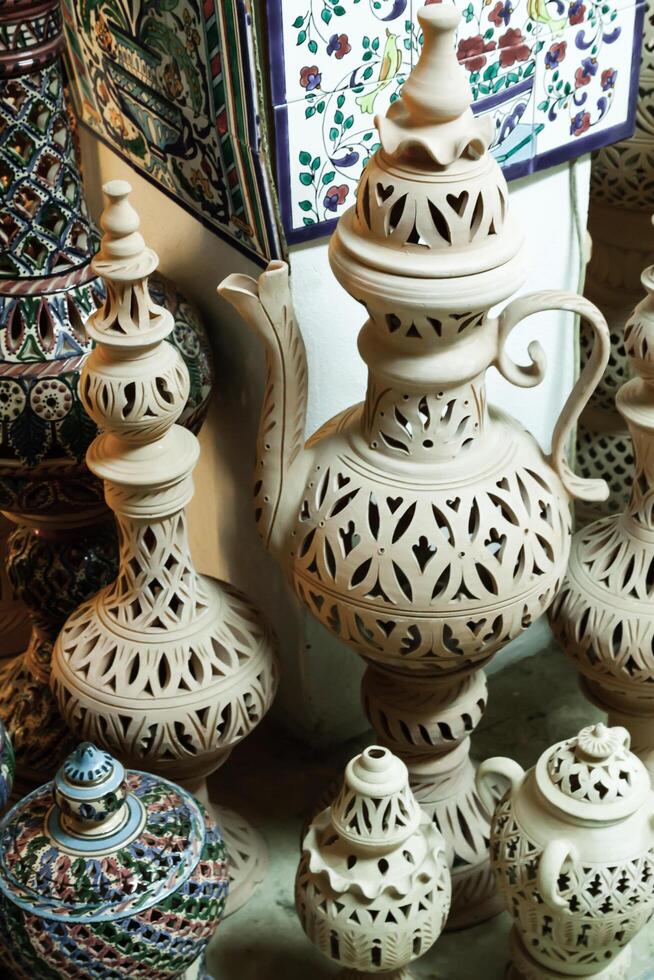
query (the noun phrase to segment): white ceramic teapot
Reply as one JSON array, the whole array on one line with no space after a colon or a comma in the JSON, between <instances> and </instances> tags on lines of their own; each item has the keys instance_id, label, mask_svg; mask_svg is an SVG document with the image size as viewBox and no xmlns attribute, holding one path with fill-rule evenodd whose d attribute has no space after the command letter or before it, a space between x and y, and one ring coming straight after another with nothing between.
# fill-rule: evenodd
<instances>
[{"instance_id":1,"label":"white ceramic teapot","mask_svg":"<svg viewBox=\"0 0 654 980\"><path fill-rule=\"evenodd\" d=\"M584 728L576 737L557 743L542 754L536 765L526 773L516 762L502 757L484 761L477 774L477 789L487 805L493 802L491 787L503 778L511 785L494 812L491 830L491 863L499 889L514 920L511 943L514 977L529 980L553 980L558 977L589 976L610 980L625 977L631 957L630 942L652 915L654 908L654 797L645 765L629 750L630 740L627 729L600 724Z\"/></svg>"}]
</instances>

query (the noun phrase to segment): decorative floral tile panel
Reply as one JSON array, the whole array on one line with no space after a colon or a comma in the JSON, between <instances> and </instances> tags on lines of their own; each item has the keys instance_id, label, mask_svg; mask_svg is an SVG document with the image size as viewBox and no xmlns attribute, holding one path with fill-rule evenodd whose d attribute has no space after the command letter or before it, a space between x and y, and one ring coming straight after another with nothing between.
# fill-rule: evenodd
<instances>
[{"instance_id":1,"label":"decorative floral tile panel","mask_svg":"<svg viewBox=\"0 0 654 980\"><path fill-rule=\"evenodd\" d=\"M633 129L644 5L613 0L455 0L463 16L457 39L457 55L469 74L476 113L492 114L495 130L493 152L510 179L552 165L627 136ZM341 212L351 203L362 169L378 143L372 118L397 97L422 44L416 16L422 0L267 0L272 93L277 153L278 192L287 240L297 242L329 233Z\"/></svg>"},{"instance_id":2,"label":"decorative floral tile panel","mask_svg":"<svg viewBox=\"0 0 654 980\"><path fill-rule=\"evenodd\" d=\"M141 172L229 242L259 260L277 257L283 249L276 217L274 189L268 165L257 78L256 33L249 0L64 0L64 13L77 111L83 122Z\"/></svg>"}]
</instances>

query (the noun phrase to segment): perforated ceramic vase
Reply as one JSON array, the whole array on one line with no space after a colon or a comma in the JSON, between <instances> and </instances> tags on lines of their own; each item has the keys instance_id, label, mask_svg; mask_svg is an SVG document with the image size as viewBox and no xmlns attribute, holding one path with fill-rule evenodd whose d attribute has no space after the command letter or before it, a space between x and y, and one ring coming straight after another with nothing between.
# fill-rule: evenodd
<instances>
[{"instance_id":1,"label":"perforated ceramic vase","mask_svg":"<svg viewBox=\"0 0 654 980\"><path fill-rule=\"evenodd\" d=\"M441 933L450 906L451 884L442 835L422 811L409 788L407 767L387 749L373 745L348 764L342 789L333 804L316 816L305 837L296 882L296 907L304 932L323 953L344 967L341 978L377 976L395 980L411 977L405 967L428 950Z\"/></svg>"},{"instance_id":2,"label":"perforated ceramic vase","mask_svg":"<svg viewBox=\"0 0 654 980\"><path fill-rule=\"evenodd\" d=\"M190 977L222 915L228 887L225 849L218 829L194 798L170 782L139 771L125 771L120 763L90 743L82 743L63 765L54 780L39 788L14 807L0 824L0 966L12 980L66 980L75 976L87 980L165 980Z\"/></svg>"},{"instance_id":3,"label":"perforated ceramic vase","mask_svg":"<svg viewBox=\"0 0 654 980\"><path fill-rule=\"evenodd\" d=\"M614 980L627 976L631 955L630 943L654 912L654 796L644 764L630 750L627 730L600 724L583 729L576 737L558 743L542 754L536 766L526 773L510 759L490 759L480 766L477 779L481 797L490 802L489 785L507 779L511 787L495 809L491 833L491 862L501 894L514 920L511 942L513 977L528 980L554 980L558 977L590 977Z\"/></svg>"}]
</instances>

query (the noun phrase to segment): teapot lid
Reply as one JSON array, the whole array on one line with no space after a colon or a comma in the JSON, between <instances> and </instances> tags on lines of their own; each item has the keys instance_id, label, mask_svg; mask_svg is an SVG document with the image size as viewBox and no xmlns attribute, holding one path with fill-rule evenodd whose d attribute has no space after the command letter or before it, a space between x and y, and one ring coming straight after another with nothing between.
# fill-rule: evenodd
<instances>
[{"instance_id":1,"label":"teapot lid","mask_svg":"<svg viewBox=\"0 0 654 980\"><path fill-rule=\"evenodd\" d=\"M453 2L428 2L416 13L424 40L419 60L404 85L400 97L392 103L385 116L376 116L380 147L365 167L357 194L357 203L342 216L332 239L330 255L338 278L341 263L338 252L343 249L352 263L393 276L436 281L482 274L509 263L519 284L522 280L522 236L508 215L508 191L503 173L489 150L495 134L490 116L475 117L471 109L472 97L466 73L456 56L456 32L461 16Z\"/></svg>"},{"instance_id":2,"label":"teapot lid","mask_svg":"<svg viewBox=\"0 0 654 980\"><path fill-rule=\"evenodd\" d=\"M182 886L196 868L205 843L205 820L197 803L188 793L164 779L137 771L126 771L118 760L90 743L82 743L63 764L53 781L34 791L13 807L0 823L0 889L11 902L30 913L68 922L109 921L129 916L160 903Z\"/></svg>"},{"instance_id":3,"label":"teapot lid","mask_svg":"<svg viewBox=\"0 0 654 980\"><path fill-rule=\"evenodd\" d=\"M558 743L546 751L536 765L536 781L540 790L550 803L565 814L585 821L610 822L625 819L637 811L650 793L650 778L644 765L638 757L630 751L630 736L627 730L621 727L610 728L601 723L583 728L576 737Z\"/></svg>"}]
</instances>

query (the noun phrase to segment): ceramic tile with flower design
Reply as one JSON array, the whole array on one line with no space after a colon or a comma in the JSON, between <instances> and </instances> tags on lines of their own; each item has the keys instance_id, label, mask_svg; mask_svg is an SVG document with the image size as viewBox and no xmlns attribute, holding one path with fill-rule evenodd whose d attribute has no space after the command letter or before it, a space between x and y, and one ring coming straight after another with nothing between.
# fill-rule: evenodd
<instances>
[{"instance_id":1,"label":"ceramic tile with flower design","mask_svg":"<svg viewBox=\"0 0 654 980\"><path fill-rule=\"evenodd\" d=\"M632 6L624 0L454 0L463 15L457 38L457 56L468 72L476 113L492 114L495 131L493 151L509 179L560 161L623 136L629 131L636 87L631 71L638 63L641 19ZM271 48L276 52L271 69L277 143L278 188L285 231L290 242L328 233L337 217L348 206L367 158L377 142L373 116L396 97L420 50L421 38L416 15L424 0L268 0ZM567 51L570 78L559 68L553 94L542 91L544 67ZM578 148L579 135L571 127L581 108L591 116L587 125L583 112L578 124L592 133L592 143ZM575 112L564 126L558 101L567 94ZM583 108L575 91L588 86ZM553 75L557 65L546 67ZM572 65L571 51L578 60Z\"/></svg>"},{"instance_id":2,"label":"ceramic tile with flower design","mask_svg":"<svg viewBox=\"0 0 654 980\"><path fill-rule=\"evenodd\" d=\"M619 138L622 119L627 119L633 109L631 98L631 73L638 63L633 57L634 39L642 28L644 4L614 9L596 8L588 17L577 19L551 38L550 43L541 50L538 59L535 94L535 117L538 127L535 152L539 169L561 160L562 148L569 150L567 156L576 156Z\"/></svg>"},{"instance_id":3,"label":"ceramic tile with flower design","mask_svg":"<svg viewBox=\"0 0 654 980\"><path fill-rule=\"evenodd\" d=\"M254 58L255 25L240 0L90 0L79 3L64 0L63 7L76 105L79 117L144 175L234 245L262 260L281 254L281 243L274 213L274 190L261 144L260 121L263 117Z\"/></svg>"}]
</instances>

